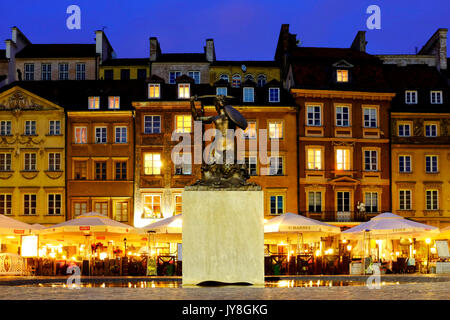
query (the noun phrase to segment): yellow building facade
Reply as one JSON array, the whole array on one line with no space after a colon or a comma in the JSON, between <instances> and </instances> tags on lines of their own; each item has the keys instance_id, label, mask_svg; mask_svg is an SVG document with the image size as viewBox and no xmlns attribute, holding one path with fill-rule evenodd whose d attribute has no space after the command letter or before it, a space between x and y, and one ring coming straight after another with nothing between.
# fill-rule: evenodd
<instances>
[{"instance_id":1,"label":"yellow building facade","mask_svg":"<svg viewBox=\"0 0 450 320\"><path fill-rule=\"evenodd\" d=\"M221 79L226 80L233 86L239 81L239 84L243 83L250 77L258 86L262 86L272 80L280 81L280 67L273 61L216 61L210 65L210 84L212 85ZM260 82L264 80L264 84Z\"/></svg>"},{"instance_id":2,"label":"yellow building facade","mask_svg":"<svg viewBox=\"0 0 450 320\"><path fill-rule=\"evenodd\" d=\"M132 58L128 59L111 59L104 62L100 65L99 72L99 79L108 80L127 80L146 79L150 74L150 66L148 58L137 58L135 59Z\"/></svg>"},{"instance_id":3,"label":"yellow building facade","mask_svg":"<svg viewBox=\"0 0 450 320\"><path fill-rule=\"evenodd\" d=\"M57 105L17 86L0 93L0 213L30 224L38 223L44 225L51 225L65 221L65 120L64 110Z\"/></svg>"}]
</instances>

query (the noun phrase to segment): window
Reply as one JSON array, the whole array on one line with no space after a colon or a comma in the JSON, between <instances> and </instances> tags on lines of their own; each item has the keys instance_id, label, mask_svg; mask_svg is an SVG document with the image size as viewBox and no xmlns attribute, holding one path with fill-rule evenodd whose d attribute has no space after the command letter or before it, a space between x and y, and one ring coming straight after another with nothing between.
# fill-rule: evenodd
<instances>
[{"instance_id":1,"label":"window","mask_svg":"<svg viewBox=\"0 0 450 320\"><path fill-rule=\"evenodd\" d=\"M145 195L144 198L144 218L162 218L161 209L161 195Z\"/></svg>"},{"instance_id":2,"label":"window","mask_svg":"<svg viewBox=\"0 0 450 320\"><path fill-rule=\"evenodd\" d=\"M34 80L34 64L30 63L26 63L24 64L25 74L25 78L23 78L27 81L31 81Z\"/></svg>"},{"instance_id":3,"label":"window","mask_svg":"<svg viewBox=\"0 0 450 320\"><path fill-rule=\"evenodd\" d=\"M283 175L283 158L281 157L270 157L269 161L270 165L269 175Z\"/></svg>"},{"instance_id":4,"label":"window","mask_svg":"<svg viewBox=\"0 0 450 320\"><path fill-rule=\"evenodd\" d=\"M107 80L113 80L114 78L114 70L112 69L106 69L108 70L104 70L104 79Z\"/></svg>"},{"instance_id":5,"label":"window","mask_svg":"<svg viewBox=\"0 0 450 320\"><path fill-rule=\"evenodd\" d=\"M115 180L127 180L127 162L125 161L119 161L115 162Z\"/></svg>"},{"instance_id":6,"label":"window","mask_svg":"<svg viewBox=\"0 0 450 320\"><path fill-rule=\"evenodd\" d=\"M86 180L87 178L87 161L74 161L74 179L77 180Z\"/></svg>"},{"instance_id":7,"label":"window","mask_svg":"<svg viewBox=\"0 0 450 320\"><path fill-rule=\"evenodd\" d=\"M322 212L322 204L321 206L322 200L322 193L319 191L311 191L313 192L308 192L308 211L311 212Z\"/></svg>"},{"instance_id":8,"label":"window","mask_svg":"<svg viewBox=\"0 0 450 320\"><path fill-rule=\"evenodd\" d=\"M61 133L61 124L60 120L50 120L49 123L49 135L60 135Z\"/></svg>"},{"instance_id":9,"label":"window","mask_svg":"<svg viewBox=\"0 0 450 320\"><path fill-rule=\"evenodd\" d=\"M220 95L227 96L227 88L225 87L217 87L216 90L216 95Z\"/></svg>"},{"instance_id":10,"label":"window","mask_svg":"<svg viewBox=\"0 0 450 320\"><path fill-rule=\"evenodd\" d=\"M398 127L398 136L403 137L409 137L411 132L410 129L410 124L399 124Z\"/></svg>"},{"instance_id":11,"label":"window","mask_svg":"<svg viewBox=\"0 0 450 320\"><path fill-rule=\"evenodd\" d=\"M127 127L115 127L115 143L127 143Z\"/></svg>"},{"instance_id":12,"label":"window","mask_svg":"<svg viewBox=\"0 0 450 320\"><path fill-rule=\"evenodd\" d=\"M411 171L411 156L407 156L399 156L399 172L404 173L410 173Z\"/></svg>"},{"instance_id":13,"label":"window","mask_svg":"<svg viewBox=\"0 0 450 320\"><path fill-rule=\"evenodd\" d=\"M137 79L141 79L139 80L146 79L147 77L147 70L145 69L137 69Z\"/></svg>"},{"instance_id":14,"label":"window","mask_svg":"<svg viewBox=\"0 0 450 320\"><path fill-rule=\"evenodd\" d=\"M248 126L247 127L244 131L244 139L255 139L257 134L256 127L256 121L247 121Z\"/></svg>"},{"instance_id":15,"label":"window","mask_svg":"<svg viewBox=\"0 0 450 320\"><path fill-rule=\"evenodd\" d=\"M175 195L175 215L183 214L182 213L182 195Z\"/></svg>"},{"instance_id":16,"label":"window","mask_svg":"<svg viewBox=\"0 0 450 320\"><path fill-rule=\"evenodd\" d=\"M12 213L12 195L10 194L0 194L0 214L9 215L13 214Z\"/></svg>"},{"instance_id":17,"label":"window","mask_svg":"<svg viewBox=\"0 0 450 320\"><path fill-rule=\"evenodd\" d=\"M307 125L310 126L321 126L321 106L307 106Z\"/></svg>"},{"instance_id":18,"label":"window","mask_svg":"<svg viewBox=\"0 0 450 320\"><path fill-rule=\"evenodd\" d=\"M319 148L308 148L307 153L307 169L310 170L322 170L322 150Z\"/></svg>"},{"instance_id":19,"label":"window","mask_svg":"<svg viewBox=\"0 0 450 320\"><path fill-rule=\"evenodd\" d=\"M36 153L25 153L24 156L24 170L27 171L36 171Z\"/></svg>"},{"instance_id":20,"label":"window","mask_svg":"<svg viewBox=\"0 0 450 320\"><path fill-rule=\"evenodd\" d=\"M191 115L176 115L176 132L179 133L191 133L192 117Z\"/></svg>"},{"instance_id":21,"label":"window","mask_svg":"<svg viewBox=\"0 0 450 320\"><path fill-rule=\"evenodd\" d=\"M274 102L272 103L279 102L280 100L280 89L278 88L269 88L269 102Z\"/></svg>"},{"instance_id":22,"label":"window","mask_svg":"<svg viewBox=\"0 0 450 320\"><path fill-rule=\"evenodd\" d=\"M243 102L254 102L254 88L250 87L244 87L243 90Z\"/></svg>"},{"instance_id":23,"label":"window","mask_svg":"<svg viewBox=\"0 0 450 320\"><path fill-rule=\"evenodd\" d=\"M364 114L364 127L369 128L377 128L377 109L375 108L363 108Z\"/></svg>"},{"instance_id":24,"label":"window","mask_svg":"<svg viewBox=\"0 0 450 320\"><path fill-rule=\"evenodd\" d=\"M175 175L191 175L192 173L192 163L191 154L189 153L184 153L186 154L182 154L182 163L178 164L175 164Z\"/></svg>"},{"instance_id":25,"label":"window","mask_svg":"<svg viewBox=\"0 0 450 320\"><path fill-rule=\"evenodd\" d=\"M172 71L170 72L169 73L169 84L175 84L176 80L177 77L181 76L181 72L179 71Z\"/></svg>"},{"instance_id":26,"label":"window","mask_svg":"<svg viewBox=\"0 0 450 320\"><path fill-rule=\"evenodd\" d=\"M336 149L336 170L350 170L350 150L348 149Z\"/></svg>"},{"instance_id":27,"label":"window","mask_svg":"<svg viewBox=\"0 0 450 320\"><path fill-rule=\"evenodd\" d=\"M68 80L68 71L69 67L68 63L60 63L59 66L59 80Z\"/></svg>"},{"instance_id":28,"label":"window","mask_svg":"<svg viewBox=\"0 0 450 320\"><path fill-rule=\"evenodd\" d=\"M437 125L435 124L428 124L426 125L425 126L425 133L426 137L437 137Z\"/></svg>"},{"instance_id":29,"label":"window","mask_svg":"<svg viewBox=\"0 0 450 320\"><path fill-rule=\"evenodd\" d=\"M432 91L431 90L430 95L431 104L442 104L442 91Z\"/></svg>"},{"instance_id":30,"label":"window","mask_svg":"<svg viewBox=\"0 0 450 320\"><path fill-rule=\"evenodd\" d=\"M95 212L102 214L100 215L108 216L108 202L95 202L94 209L95 207Z\"/></svg>"},{"instance_id":31,"label":"window","mask_svg":"<svg viewBox=\"0 0 450 320\"><path fill-rule=\"evenodd\" d=\"M239 86L240 88L241 82L241 76L239 74L235 74L234 76L233 74L232 81L232 87L238 88Z\"/></svg>"},{"instance_id":32,"label":"window","mask_svg":"<svg viewBox=\"0 0 450 320\"><path fill-rule=\"evenodd\" d=\"M411 190L400 190L399 193L399 210L411 210Z\"/></svg>"},{"instance_id":33,"label":"window","mask_svg":"<svg viewBox=\"0 0 450 320\"><path fill-rule=\"evenodd\" d=\"M32 120L29 120L25 121L25 130L24 134L27 135L36 135L36 121Z\"/></svg>"},{"instance_id":34,"label":"window","mask_svg":"<svg viewBox=\"0 0 450 320\"><path fill-rule=\"evenodd\" d=\"M349 79L348 74L348 70L337 70L337 82L348 82Z\"/></svg>"},{"instance_id":35,"label":"window","mask_svg":"<svg viewBox=\"0 0 450 320\"><path fill-rule=\"evenodd\" d=\"M87 203L85 202L75 202L74 205L74 216L76 217L87 213Z\"/></svg>"},{"instance_id":36,"label":"window","mask_svg":"<svg viewBox=\"0 0 450 320\"><path fill-rule=\"evenodd\" d=\"M365 200L364 200L366 212L373 213L379 212L378 211L378 193L376 192L365 192Z\"/></svg>"},{"instance_id":37,"label":"window","mask_svg":"<svg viewBox=\"0 0 450 320\"><path fill-rule=\"evenodd\" d=\"M41 80L51 80L51 64L49 63L42 63L41 66Z\"/></svg>"},{"instance_id":38,"label":"window","mask_svg":"<svg viewBox=\"0 0 450 320\"><path fill-rule=\"evenodd\" d=\"M107 128L105 127L96 127L95 130L95 143L107 143Z\"/></svg>"},{"instance_id":39,"label":"window","mask_svg":"<svg viewBox=\"0 0 450 320\"><path fill-rule=\"evenodd\" d=\"M178 84L178 98L181 99L186 99L190 98L190 84L185 83L183 84Z\"/></svg>"},{"instance_id":40,"label":"window","mask_svg":"<svg viewBox=\"0 0 450 320\"><path fill-rule=\"evenodd\" d=\"M145 153L144 156L144 174L149 175L157 175L161 174L161 165L162 167L161 159L161 155L158 153Z\"/></svg>"},{"instance_id":41,"label":"window","mask_svg":"<svg viewBox=\"0 0 450 320\"><path fill-rule=\"evenodd\" d=\"M247 166L248 172L250 176L256 176L257 174L257 157L255 156L249 156L251 157L246 157L244 158L246 166Z\"/></svg>"},{"instance_id":42,"label":"window","mask_svg":"<svg viewBox=\"0 0 450 320\"><path fill-rule=\"evenodd\" d=\"M349 126L349 107L345 106L337 106L336 109L336 126L347 127Z\"/></svg>"},{"instance_id":43,"label":"window","mask_svg":"<svg viewBox=\"0 0 450 320\"><path fill-rule=\"evenodd\" d=\"M229 82L229 76L226 74L221 74L220 76L220 80L225 80L223 81Z\"/></svg>"},{"instance_id":44,"label":"window","mask_svg":"<svg viewBox=\"0 0 450 320\"><path fill-rule=\"evenodd\" d=\"M77 63L76 66L76 80L85 80L86 78L86 67L85 63Z\"/></svg>"},{"instance_id":45,"label":"window","mask_svg":"<svg viewBox=\"0 0 450 320\"><path fill-rule=\"evenodd\" d=\"M75 127L75 143L78 144L86 144L87 142L87 127Z\"/></svg>"},{"instance_id":46,"label":"window","mask_svg":"<svg viewBox=\"0 0 450 320\"><path fill-rule=\"evenodd\" d=\"M273 215L279 215L284 213L284 196L280 195L272 195L274 196L270 196L270 214Z\"/></svg>"},{"instance_id":47,"label":"window","mask_svg":"<svg viewBox=\"0 0 450 320\"><path fill-rule=\"evenodd\" d=\"M269 138L272 139L282 139L283 137L283 123L281 120L278 120L274 121L269 121L268 125L269 127Z\"/></svg>"},{"instance_id":48,"label":"window","mask_svg":"<svg viewBox=\"0 0 450 320\"><path fill-rule=\"evenodd\" d=\"M198 71L189 71L188 74L188 76L192 78L193 80L194 78L194 83L196 84L200 84L200 72Z\"/></svg>"},{"instance_id":49,"label":"window","mask_svg":"<svg viewBox=\"0 0 450 320\"><path fill-rule=\"evenodd\" d=\"M160 84L149 84L148 87L148 98L151 99L156 99L160 98Z\"/></svg>"},{"instance_id":50,"label":"window","mask_svg":"<svg viewBox=\"0 0 450 320\"><path fill-rule=\"evenodd\" d=\"M119 202L115 202L115 208L114 212L113 219L119 222L128 222L128 202L126 201L121 202L117 201Z\"/></svg>"},{"instance_id":51,"label":"window","mask_svg":"<svg viewBox=\"0 0 450 320\"><path fill-rule=\"evenodd\" d=\"M109 109L120 109L120 97L118 96L109 96Z\"/></svg>"},{"instance_id":52,"label":"window","mask_svg":"<svg viewBox=\"0 0 450 320\"><path fill-rule=\"evenodd\" d=\"M426 190L426 210L438 210L438 191L436 190Z\"/></svg>"},{"instance_id":53,"label":"window","mask_svg":"<svg viewBox=\"0 0 450 320\"><path fill-rule=\"evenodd\" d=\"M11 171L11 153L0 153L0 171Z\"/></svg>"},{"instance_id":54,"label":"window","mask_svg":"<svg viewBox=\"0 0 450 320\"><path fill-rule=\"evenodd\" d=\"M438 171L438 157L436 156L426 156L426 172L429 173L437 173Z\"/></svg>"},{"instance_id":55,"label":"window","mask_svg":"<svg viewBox=\"0 0 450 320\"><path fill-rule=\"evenodd\" d=\"M350 211L350 192L346 191L338 191L337 194L337 211L340 212L346 212Z\"/></svg>"},{"instance_id":56,"label":"window","mask_svg":"<svg viewBox=\"0 0 450 320\"><path fill-rule=\"evenodd\" d=\"M0 136L11 135L11 121L7 120L4 120L0 121Z\"/></svg>"},{"instance_id":57,"label":"window","mask_svg":"<svg viewBox=\"0 0 450 320\"><path fill-rule=\"evenodd\" d=\"M120 76L121 80L129 80L130 78L130 69L121 69L120 72Z\"/></svg>"},{"instance_id":58,"label":"window","mask_svg":"<svg viewBox=\"0 0 450 320\"><path fill-rule=\"evenodd\" d=\"M248 81L255 82L254 76L250 74L247 74L244 79L246 80L244 82Z\"/></svg>"},{"instance_id":59,"label":"window","mask_svg":"<svg viewBox=\"0 0 450 320\"><path fill-rule=\"evenodd\" d=\"M161 131L161 117L158 115L153 115L151 116L144 116L144 133L149 134L156 133L160 133Z\"/></svg>"},{"instance_id":60,"label":"window","mask_svg":"<svg viewBox=\"0 0 450 320\"><path fill-rule=\"evenodd\" d=\"M61 213L61 206L62 208L61 202L61 198L62 200L61 194L48 194L48 215L60 215Z\"/></svg>"},{"instance_id":61,"label":"window","mask_svg":"<svg viewBox=\"0 0 450 320\"><path fill-rule=\"evenodd\" d=\"M24 194L24 215L35 215L36 213L36 194Z\"/></svg>"},{"instance_id":62,"label":"window","mask_svg":"<svg viewBox=\"0 0 450 320\"><path fill-rule=\"evenodd\" d=\"M377 166L378 168L377 161L377 151L375 150L365 150L364 153L364 165L365 171L377 171Z\"/></svg>"},{"instance_id":63,"label":"window","mask_svg":"<svg viewBox=\"0 0 450 320\"><path fill-rule=\"evenodd\" d=\"M88 98L88 109L99 109L99 97L97 96L92 96Z\"/></svg>"},{"instance_id":64,"label":"window","mask_svg":"<svg viewBox=\"0 0 450 320\"><path fill-rule=\"evenodd\" d=\"M49 160L48 166L48 170L51 171L61 171L61 154L59 153L49 153L49 155L48 162Z\"/></svg>"},{"instance_id":65,"label":"window","mask_svg":"<svg viewBox=\"0 0 450 320\"><path fill-rule=\"evenodd\" d=\"M258 87L262 87L266 84L267 80L266 76L264 75L258 75L257 79L257 83Z\"/></svg>"},{"instance_id":66,"label":"window","mask_svg":"<svg viewBox=\"0 0 450 320\"><path fill-rule=\"evenodd\" d=\"M405 103L408 104L417 104L417 91L405 91Z\"/></svg>"},{"instance_id":67,"label":"window","mask_svg":"<svg viewBox=\"0 0 450 320\"><path fill-rule=\"evenodd\" d=\"M107 168L107 164L106 161L96 161L95 164L95 179L98 180L106 180L107 176L106 172Z\"/></svg>"}]
</instances>

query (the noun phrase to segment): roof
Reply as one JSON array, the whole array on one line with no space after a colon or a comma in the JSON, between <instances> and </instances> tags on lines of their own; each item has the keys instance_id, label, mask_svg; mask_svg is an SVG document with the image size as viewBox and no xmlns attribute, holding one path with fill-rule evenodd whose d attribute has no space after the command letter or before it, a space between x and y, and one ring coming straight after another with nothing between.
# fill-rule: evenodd
<instances>
[{"instance_id":1,"label":"roof","mask_svg":"<svg viewBox=\"0 0 450 320\"><path fill-rule=\"evenodd\" d=\"M16 58L77 58L96 57L96 44L30 44L16 54Z\"/></svg>"},{"instance_id":2,"label":"roof","mask_svg":"<svg viewBox=\"0 0 450 320\"><path fill-rule=\"evenodd\" d=\"M159 56L155 62L157 63L160 62L203 62L207 63L206 56L204 53L164 53Z\"/></svg>"},{"instance_id":3,"label":"roof","mask_svg":"<svg viewBox=\"0 0 450 320\"><path fill-rule=\"evenodd\" d=\"M1 82L7 78L7 75L0 75L0 82Z\"/></svg>"},{"instance_id":4,"label":"roof","mask_svg":"<svg viewBox=\"0 0 450 320\"><path fill-rule=\"evenodd\" d=\"M109 59L103 62L101 66L136 66L134 65L142 66L146 65L145 66L149 65L149 58L117 58L113 59Z\"/></svg>"},{"instance_id":5,"label":"roof","mask_svg":"<svg viewBox=\"0 0 450 320\"><path fill-rule=\"evenodd\" d=\"M234 61L222 60L220 61L214 61L211 65L211 67L218 66L239 66L244 65L248 67L269 67L278 68L279 66L278 62L274 61L255 61L251 60L243 61L245 60L239 61Z\"/></svg>"}]
</instances>

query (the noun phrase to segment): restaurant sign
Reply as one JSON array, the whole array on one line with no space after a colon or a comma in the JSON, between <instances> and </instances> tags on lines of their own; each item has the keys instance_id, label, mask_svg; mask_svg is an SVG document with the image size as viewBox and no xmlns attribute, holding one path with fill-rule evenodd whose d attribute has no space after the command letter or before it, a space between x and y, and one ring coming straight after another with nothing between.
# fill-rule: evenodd
<instances>
[{"instance_id":1,"label":"restaurant sign","mask_svg":"<svg viewBox=\"0 0 450 320\"><path fill-rule=\"evenodd\" d=\"M90 226L80 226L79 229L80 231L89 230L90 230Z\"/></svg>"},{"instance_id":2,"label":"restaurant sign","mask_svg":"<svg viewBox=\"0 0 450 320\"><path fill-rule=\"evenodd\" d=\"M24 234L24 230L22 229L14 229L14 233L17 234Z\"/></svg>"}]
</instances>

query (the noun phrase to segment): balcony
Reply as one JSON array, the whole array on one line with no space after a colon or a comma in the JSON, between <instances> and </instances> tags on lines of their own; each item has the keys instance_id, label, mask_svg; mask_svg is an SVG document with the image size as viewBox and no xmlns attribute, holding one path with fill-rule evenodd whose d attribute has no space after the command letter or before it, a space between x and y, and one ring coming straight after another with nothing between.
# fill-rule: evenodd
<instances>
[{"instance_id":1,"label":"balcony","mask_svg":"<svg viewBox=\"0 0 450 320\"><path fill-rule=\"evenodd\" d=\"M300 212L300 214L305 216L309 218L324 222L364 222L368 221L375 216L380 213L369 212L349 211L331 211L313 212L307 211L305 212Z\"/></svg>"}]
</instances>

